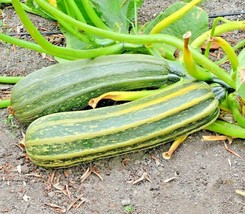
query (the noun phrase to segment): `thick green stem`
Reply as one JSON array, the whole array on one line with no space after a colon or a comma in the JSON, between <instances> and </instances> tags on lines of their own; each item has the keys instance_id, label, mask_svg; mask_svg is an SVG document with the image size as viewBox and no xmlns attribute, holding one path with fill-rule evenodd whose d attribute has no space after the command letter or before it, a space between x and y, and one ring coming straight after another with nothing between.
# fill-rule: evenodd
<instances>
[{"instance_id":1,"label":"thick green stem","mask_svg":"<svg viewBox=\"0 0 245 214\"><path fill-rule=\"evenodd\" d=\"M83 23L86 23L86 21L83 16L83 14L82 14L74 1L75 0L70 0L63 2L65 3L66 11L67 9L67 14L72 17L77 19L79 21ZM77 29L74 29L74 27L68 24L64 21L61 21L60 19L59 23L72 34L77 38L84 42L89 44L92 41L94 41L94 38L92 34L86 33L87 34L86 36L78 31Z\"/></svg>"},{"instance_id":2,"label":"thick green stem","mask_svg":"<svg viewBox=\"0 0 245 214\"><path fill-rule=\"evenodd\" d=\"M244 128L245 128L245 118L242 114L242 107L238 100L237 100L238 98L235 93L230 93L232 94L229 94L227 99L229 107L230 108L235 120L238 124L239 125Z\"/></svg>"},{"instance_id":3,"label":"thick green stem","mask_svg":"<svg viewBox=\"0 0 245 214\"><path fill-rule=\"evenodd\" d=\"M21 5L25 11L29 12L30 13L36 14L36 11L29 7L24 3L21 3ZM1 3L4 4L11 4L12 2L12 0L0 0L0 5Z\"/></svg>"},{"instance_id":4,"label":"thick green stem","mask_svg":"<svg viewBox=\"0 0 245 214\"><path fill-rule=\"evenodd\" d=\"M6 35L2 33L0 33L0 40L5 42L19 46L25 48L29 49L42 53L48 53L48 52L38 45L21 39L16 38Z\"/></svg>"},{"instance_id":5,"label":"thick green stem","mask_svg":"<svg viewBox=\"0 0 245 214\"><path fill-rule=\"evenodd\" d=\"M151 30L150 34L155 34L160 33L163 29L167 27L171 24L175 22L182 17L196 5L202 1L200 0L194 0L187 4L177 11L173 13L169 16L160 22Z\"/></svg>"},{"instance_id":6,"label":"thick green stem","mask_svg":"<svg viewBox=\"0 0 245 214\"><path fill-rule=\"evenodd\" d=\"M1 108L5 108L9 106L10 106L10 99L6 99L8 100L0 100L0 110Z\"/></svg>"},{"instance_id":7,"label":"thick green stem","mask_svg":"<svg viewBox=\"0 0 245 214\"><path fill-rule=\"evenodd\" d=\"M94 49L84 50L80 50L80 53L79 58L77 58L73 56L66 55L66 49L68 48L64 48L64 53L60 55L58 54L53 56L55 56L63 59L72 60L86 58L93 58L97 56L112 54L115 54L123 52L124 48L124 45L122 44L116 44L106 47L105 47ZM0 40L7 42L7 43L14 44L21 47L36 51L42 53L44 53L52 55L52 54L38 45L36 44L19 39L0 33Z\"/></svg>"},{"instance_id":8,"label":"thick green stem","mask_svg":"<svg viewBox=\"0 0 245 214\"><path fill-rule=\"evenodd\" d=\"M234 52L241 48L243 48L245 45L245 39L242 39L242 40L238 42L234 47L233 45L233 50ZM216 64L220 65L226 61L228 60L228 56L227 55L225 56L221 59L215 62Z\"/></svg>"},{"instance_id":9,"label":"thick green stem","mask_svg":"<svg viewBox=\"0 0 245 214\"><path fill-rule=\"evenodd\" d=\"M229 22L228 20L223 18L224 17L219 17L215 19L214 19L211 30L210 35L211 38L214 37L215 33L215 30L217 25L219 21ZM208 41L207 46L205 52L205 56L208 57L209 55L209 53L211 45L211 41L212 40Z\"/></svg>"},{"instance_id":10,"label":"thick green stem","mask_svg":"<svg viewBox=\"0 0 245 214\"><path fill-rule=\"evenodd\" d=\"M18 75L18 77L8 76L0 76L0 83L13 84L14 84L21 80L22 78L23 80L23 77L19 77Z\"/></svg>"},{"instance_id":11,"label":"thick green stem","mask_svg":"<svg viewBox=\"0 0 245 214\"><path fill-rule=\"evenodd\" d=\"M184 42L183 53L183 59L185 67L190 75L194 78L198 80L202 80L205 81L213 79L211 73L198 69L193 59L192 53L190 52L189 47L189 40L191 36L191 32L189 31L183 35Z\"/></svg>"},{"instance_id":12,"label":"thick green stem","mask_svg":"<svg viewBox=\"0 0 245 214\"><path fill-rule=\"evenodd\" d=\"M27 30L37 43L51 55L59 57L65 59L69 59L69 60L73 59L90 58L96 57L101 55L105 55L115 53L120 53L123 49L123 45L121 44L114 45L109 47L94 49L86 50L82 50L60 47L53 45L46 40L39 32L35 27L28 17L27 15L21 6L19 0L12 0L12 3L23 24ZM62 12L51 6L46 2L45 2L48 6L49 8L53 8L58 11L62 13ZM71 18L70 16L71 20L75 20ZM76 21L79 23L81 22Z\"/></svg>"},{"instance_id":13,"label":"thick green stem","mask_svg":"<svg viewBox=\"0 0 245 214\"><path fill-rule=\"evenodd\" d=\"M64 28L65 29L73 35L78 39L84 42L84 43L88 43L88 44L92 41L90 40L84 35L77 30L73 28L73 27L69 25L65 22L60 20L59 23L59 24L63 26Z\"/></svg>"},{"instance_id":14,"label":"thick green stem","mask_svg":"<svg viewBox=\"0 0 245 214\"><path fill-rule=\"evenodd\" d=\"M215 122L210 125L204 128L207 130L211 131L228 136L235 138L238 138L245 139L245 129L237 125L233 124L220 120L216 120Z\"/></svg>"},{"instance_id":15,"label":"thick green stem","mask_svg":"<svg viewBox=\"0 0 245 214\"><path fill-rule=\"evenodd\" d=\"M81 23L86 23L86 21L83 15L74 1L75 0L70 0L68 1L69 5L69 6L73 12L77 20L83 22Z\"/></svg>"},{"instance_id":16,"label":"thick green stem","mask_svg":"<svg viewBox=\"0 0 245 214\"><path fill-rule=\"evenodd\" d=\"M224 40L223 38L219 37L213 37L213 41L217 43L223 50L225 52L229 59L234 73L238 72L237 71L238 66L239 62L238 63L238 58L235 52L229 43ZM232 79L235 79L235 75L234 78Z\"/></svg>"},{"instance_id":17,"label":"thick green stem","mask_svg":"<svg viewBox=\"0 0 245 214\"><path fill-rule=\"evenodd\" d=\"M92 21L96 27L106 30L111 30L98 16L96 13L90 0L83 0L81 1L87 14L89 14L89 17Z\"/></svg>"},{"instance_id":18,"label":"thick green stem","mask_svg":"<svg viewBox=\"0 0 245 214\"><path fill-rule=\"evenodd\" d=\"M183 51L183 41L173 36L169 35L162 34L158 35L157 34L153 35L134 35L118 33L97 28L77 21L68 16L55 8L52 7L43 0L36 0L37 3L45 10L53 16L58 20L62 19L68 23L75 26L80 29L97 35L106 38L112 39L112 40L124 42L136 44L144 44L161 43L165 43L173 46ZM225 82L230 86L235 89L236 86L234 82L226 71L204 56L196 50L192 48L189 49L192 53L194 60L202 66L211 72L216 76Z\"/></svg>"},{"instance_id":19,"label":"thick green stem","mask_svg":"<svg viewBox=\"0 0 245 214\"><path fill-rule=\"evenodd\" d=\"M215 32L213 36L216 36L226 32L242 29L245 29L245 21L234 21L220 25L215 28ZM193 41L191 45L193 48L197 48L204 44L204 43L210 36L212 30L209 30L201 35Z\"/></svg>"}]
</instances>

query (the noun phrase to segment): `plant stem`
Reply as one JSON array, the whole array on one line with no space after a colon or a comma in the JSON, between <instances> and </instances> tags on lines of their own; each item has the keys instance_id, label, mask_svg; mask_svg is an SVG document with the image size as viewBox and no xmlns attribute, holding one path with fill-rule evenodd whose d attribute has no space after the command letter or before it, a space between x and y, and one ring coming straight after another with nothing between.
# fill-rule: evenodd
<instances>
[{"instance_id":1,"label":"plant stem","mask_svg":"<svg viewBox=\"0 0 245 214\"><path fill-rule=\"evenodd\" d=\"M75 0L69 0L68 2L69 6L73 12L77 20L81 21L82 23L86 23L86 21L83 15L74 1Z\"/></svg>"},{"instance_id":2,"label":"plant stem","mask_svg":"<svg viewBox=\"0 0 245 214\"><path fill-rule=\"evenodd\" d=\"M12 44L25 48L29 49L42 53L49 53L45 50L40 46L36 44L20 39L9 36L2 33L0 33L0 40L4 41L8 43Z\"/></svg>"},{"instance_id":3,"label":"plant stem","mask_svg":"<svg viewBox=\"0 0 245 214\"><path fill-rule=\"evenodd\" d=\"M160 33L163 29L167 27L171 24L175 22L182 17L196 5L202 1L203 0L194 0L189 3L188 3L180 9L179 10L175 12L170 15L153 27L153 28L150 33L151 34L155 34Z\"/></svg>"},{"instance_id":4,"label":"plant stem","mask_svg":"<svg viewBox=\"0 0 245 214\"><path fill-rule=\"evenodd\" d=\"M19 0L12 0L12 3L23 24L26 28L27 30L34 39L48 54L62 58L71 60L85 58L93 58L97 56L104 55L121 52L123 50L123 46L122 44L118 44L103 48L94 49L86 50L81 50L68 48L60 47L53 45L46 40L39 32L35 27L28 17L27 15L21 6ZM48 5L49 9L52 8L62 13L62 12L48 4L47 2L44 2ZM70 16L71 20L75 20L71 18ZM79 23L81 22L76 21Z\"/></svg>"},{"instance_id":5,"label":"plant stem","mask_svg":"<svg viewBox=\"0 0 245 214\"><path fill-rule=\"evenodd\" d=\"M242 39L242 40L238 42L234 47L233 45L233 50L234 52L241 48L243 48L245 45L245 39ZM215 62L215 63L219 65L223 63L227 60L228 60L227 54L226 56L225 56L221 59Z\"/></svg>"},{"instance_id":6,"label":"plant stem","mask_svg":"<svg viewBox=\"0 0 245 214\"><path fill-rule=\"evenodd\" d=\"M73 35L78 39L84 42L84 43L88 43L89 45L90 41L85 35L84 35L77 30L73 28L73 27L69 25L65 22L64 21L60 21L59 24L63 26L64 28L65 29Z\"/></svg>"},{"instance_id":7,"label":"plant stem","mask_svg":"<svg viewBox=\"0 0 245 214\"><path fill-rule=\"evenodd\" d=\"M92 21L96 27L106 30L111 30L98 16L93 8L93 6L90 0L82 0L82 3L87 14L89 14L89 17Z\"/></svg>"},{"instance_id":8,"label":"plant stem","mask_svg":"<svg viewBox=\"0 0 245 214\"><path fill-rule=\"evenodd\" d=\"M234 30L245 29L245 21L234 21L220 25L215 28L215 32L213 36L216 36L226 32L232 31ZM201 35L193 41L191 45L193 48L197 48L201 46L210 36L210 34L212 30L209 30Z\"/></svg>"},{"instance_id":9,"label":"plant stem","mask_svg":"<svg viewBox=\"0 0 245 214\"><path fill-rule=\"evenodd\" d=\"M136 35L138 32L138 17L137 4L137 0L134 0L134 28Z\"/></svg>"},{"instance_id":10,"label":"plant stem","mask_svg":"<svg viewBox=\"0 0 245 214\"><path fill-rule=\"evenodd\" d=\"M235 120L238 124L239 125L244 128L245 128L245 118L242 114L242 110L241 105L237 99L238 99L235 93L230 93L232 94L229 94L227 99L229 107L230 108L232 113Z\"/></svg>"},{"instance_id":11,"label":"plant stem","mask_svg":"<svg viewBox=\"0 0 245 214\"><path fill-rule=\"evenodd\" d=\"M86 21L83 15L79 9L77 5L74 0L69 0L68 3L68 7L69 7L71 11L73 11L74 14L77 20L81 22L86 24ZM93 41L94 41L94 36L92 34L88 33L86 33L88 37L88 39L86 40ZM68 24L67 26L69 26ZM64 24L63 25L64 27Z\"/></svg>"},{"instance_id":12,"label":"plant stem","mask_svg":"<svg viewBox=\"0 0 245 214\"><path fill-rule=\"evenodd\" d=\"M221 47L228 57L230 61L232 67L233 73L236 73L237 71L238 66L239 62L238 63L238 58L235 52L229 43L222 38L220 37L213 37L213 41L215 42ZM235 79L235 75L234 78L232 79Z\"/></svg>"},{"instance_id":13,"label":"plant stem","mask_svg":"<svg viewBox=\"0 0 245 214\"><path fill-rule=\"evenodd\" d=\"M31 8L26 5L27 4L21 3L21 5L25 11L35 14L37 13ZM1 3L4 4L12 4L12 0L0 0L0 5Z\"/></svg>"},{"instance_id":14,"label":"plant stem","mask_svg":"<svg viewBox=\"0 0 245 214\"><path fill-rule=\"evenodd\" d=\"M212 79L212 75L208 72L198 69L193 59L192 54L189 49L188 44L189 46L189 40L191 36L191 32L189 31L183 35L184 42L183 53L183 59L185 67L190 75L196 79L205 81L210 80Z\"/></svg>"},{"instance_id":15,"label":"plant stem","mask_svg":"<svg viewBox=\"0 0 245 214\"><path fill-rule=\"evenodd\" d=\"M5 108L9 106L10 106L10 99L6 99L8 100L0 100L0 110L1 108Z\"/></svg>"},{"instance_id":16,"label":"plant stem","mask_svg":"<svg viewBox=\"0 0 245 214\"><path fill-rule=\"evenodd\" d=\"M220 120L217 120L210 125L204 128L205 129L211 131L228 136L235 138L238 138L245 139L245 129L237 125L233 124Z\"/></svg>"},{"instance_id":17,"label":"plant stem","mask_svg":"<svg viewBox=\"0 0 245 214\"><path fill-rule=\"evenodd\" d=\"M142 44L146 45L154 43L165 43L173 46L183 51L183 41L173 36L164 34L146 35L134 35L118 33L97 28L77 21L68 16L55 8L52 7L43 0L36 0L40 7L41 7L53 16L59 21L61 19L73 26L75 26L79 29L95 34L102 37L112 39L116 41L131 43L136 44ZM235 84L234 82L226 71L204 56L195 49L190 47L190 51L192 52L193 57L195 61L207 69L211 72L216 76L225 82L231 87L235 89Z\"/></svg>"},{"instance_id":18,"label":"plant stem","mask_svg":"<svg viewBox=\"0 0 245 214\"><path fill-rule=\"evenodd\" d=\"M24 78L19 76L17 77L16 77L10 76L12 77L8 76L0 76L0 83L13 84L14 84L21 80L22 79Z\"/></svg>"},{"instance_id":19,"label":"plant stem","mask_svg":"<svg viewBox=\"0 0 245 214\"><path fill-rule=\"evenodd\" d=\"M214 19L211 30L210 34L210 38L215 37L214 36L215 34L215 30L217 25L219 21L227 22L231 22L226 19L222 17L216 17L218 18ZM211 40L212 42L211 38L210 41L209 40L206 48L205 53L204 55L208 58L211 45Z\"/></svg>"}]
</instances>

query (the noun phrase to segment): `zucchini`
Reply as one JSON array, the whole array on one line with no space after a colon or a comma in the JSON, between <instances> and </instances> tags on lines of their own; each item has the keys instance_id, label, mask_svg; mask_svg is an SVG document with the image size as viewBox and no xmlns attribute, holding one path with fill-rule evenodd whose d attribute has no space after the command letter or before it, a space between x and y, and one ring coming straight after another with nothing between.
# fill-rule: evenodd
<instances>
[{"instance_id":1,"label":"zucchini","mask_svg":"<svg viewBox=\"0 0 245 214\"><path fill-rule=\"evenodd\" d=\"M78 164L82 162L94 160L157 146L161 144L173 141L180 136L192 133L205 127L215 121L219 114L218 101L208 85L204 82L180 81L164 88L156 93L134 101L122 104L95 109L51 114L40 118L30 124L27 130L25 140L25 146L28 157L37 165L44 167L66 167Z\"/></svg>"},{"instance_id":2,"label":"zucchini","mask_svg":"<svg viewBox=\"0 0 245 214\"><path fill-rule=\"evenodd\" d=\"M84 59L61 64L57 64L49 67L44 68L32 73L16 84L12 90L11 101L11 111L20 122L25 123L29 123L37 118L51 113L75 110L81 109L87 106L90 99L98 96L109 91L120 90L128 90L153 87L157 87L163 84L170 84L179 81L181 73L177 71L171 72L167 61L147 55L124 54L124 55L105 56L92 59Z\"/></svg>"}]
</instances>

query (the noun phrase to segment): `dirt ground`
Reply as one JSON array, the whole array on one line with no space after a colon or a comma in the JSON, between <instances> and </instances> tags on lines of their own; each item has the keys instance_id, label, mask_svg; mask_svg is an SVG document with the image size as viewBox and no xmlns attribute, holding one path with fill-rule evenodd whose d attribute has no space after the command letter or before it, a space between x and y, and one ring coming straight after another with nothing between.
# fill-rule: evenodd
<instances>
[{"instance_id":1,"label":"dirt ground","mask_svg":"<svg viewBox=\"0 0 245 214\"><path fill-rule=\"evenodd\" d=\"M245 166L244 162L245 154L245 140L236 140L230 145L225 141L202 142L202 136L214 134L206 131L199 132L190 136L174 155L171 160L166 161L161 156L162 152L167 150L170 145L168 144L149 150L98 161L88 164L83 164L79 166L60 170L48 170L35 166L26 158L25 153L18 145L26 128L20 126L16 127L6 122L8 114L6 110L0 110L0 213L9 213L13 214L26 213L31 214L37 212L45 214L57 212L57 213L114 214L128 213L141 214L153 213L158 214L192 214L196 213L203 214L211 213L218 214L234 214L245 213L245 199L234 191L238 189L245 191ZM35 70L54 63L49 58L37 53L0 42L0 75L25 75ZM210 15L237 12L245 9L245 2L240 0L210 0L202 4L203 8L207 10ZM157 0L146 0L139 15L142 21L149 20L175 1ZM7 23L7 30L0 26L0 31L15 32L22 26L11 8L5 8L3 18ZM31 15L39 29L46 28L51 31L56 29L55 24ZM7 85L0 85L1 94L7 93L12 86ZM239 154L242 158L233 155L225 149L224 142L231 149ZM233 32L234 37L245 38L244 32ZM226 17L229 18L244 20L245 16ZM83 174L89 175L88 168L92 174L85 180Z\"/></svg>"}]
</instances>

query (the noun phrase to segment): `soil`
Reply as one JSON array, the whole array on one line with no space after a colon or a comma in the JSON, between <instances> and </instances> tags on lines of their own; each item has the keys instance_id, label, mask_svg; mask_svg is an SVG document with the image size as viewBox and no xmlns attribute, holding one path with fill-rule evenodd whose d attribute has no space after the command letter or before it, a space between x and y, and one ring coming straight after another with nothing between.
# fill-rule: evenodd
<instances>
[{"instance_id":1,"label":"soil","mask_svg":"<svg viewBox=\"0 0 245 214\"><path fill-rule=\"evenodd\" d=\"M0 213L9 213L13 214L26 213L74 213L97 214L102 213L115 214L128 213L147 214L151 213L160 214L184 213L189 214L197 213L202 214L210 213L221 214L234 214L245 213L245 198L235 192L238 190L245 191L245 166L244 162L245 154L245 140L233 140L231 145L226 141L202 141L204 135L214 135L214 133L202 131L188 137L186 141L174 154L170 160L164 160L161 155L163 151L169 150L169 144L163 145L154 149L97 161L66 169L52 170L43 169L32 164L26 156L24 151L19 145L26 128L7 118L8 116L7 109L0 110ZM0 42L1 62L0 75L25 75L45 66L55 63L50 57L31 51ZM238 12L245 8L245 2L240 0L210 0L201 5L211 15ZM151 0L146 0L139 14L142 22L151 19L168 6L177 1ZM5 7L1 18L5 20L6 26L2 26L0 30L8 33L22 31L21 24L11 7ZM54 22L48 21L36 16L30 15L39 29L50 31L57 30ZM6 85L0 85L0 96L8 96L12 86ZM225 150L224 143L242 157L240 158ZM244 32L233 32L234 38L244 38ZM244 20L244 15L226 18ZM89 175L85 180L84 175Z\"/></svg>"}]
</instances>

